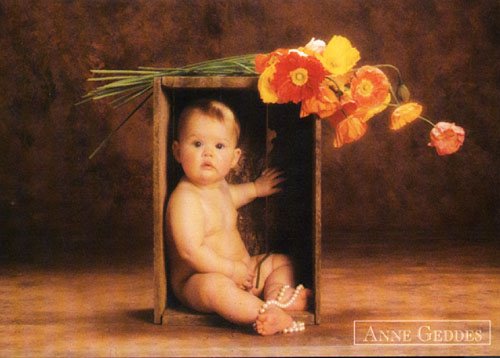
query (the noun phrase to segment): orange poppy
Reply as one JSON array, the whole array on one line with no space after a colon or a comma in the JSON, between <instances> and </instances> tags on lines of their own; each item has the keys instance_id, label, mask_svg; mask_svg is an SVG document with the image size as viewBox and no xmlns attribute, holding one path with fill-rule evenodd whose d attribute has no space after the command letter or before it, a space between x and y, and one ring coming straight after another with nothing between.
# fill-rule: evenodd
<instances>
[{"instance_id":1,"label":"orange poppy","mask_svg":"<svg viewBox=\"0 0 500 358\"><path fill-rule=\"evenodd\" d=\"M302 118L314 113L318 115L320 119L321 118L325 118L330 116L338 110L341 105L335 93L328 87L328 86L324 85L320 87L320 93L317 95L307 99L303 100L301 105L300 116Z\"/></svg>"},{"instance_id":2,"label":"orange poppy","mask_svg":"<svg viewBox=\"0 0 500 358\"><path fill-rule=\"evenodd\" d=\"M347 118L356 112L357 108L358 108L356 102L351 99L346 93L340 99L340 106L328 119L333 128L338 124L338 123Z\"/></svg>"},{"instance_id":3,"label":"orange poppy","mask_svg":"<svg viewBox=\"0 0 500 358\"><path fill-rule=\"evenodd\" d=\"M356 115L352 115L338 123L335 127L335 135L333 145L336 149L344 145L355 141L361 138L366 133L368 125L360 118Z\"/></svg>"},{"instance_id":4,"label":"orange poppy","mask_svg":"<svg viewBox=\"0 0 500 358\"><path fill-rule=\"evenodd\" d=\"M382 104L386 98L389 91L390 83L384 72L373 66L364 66L357 70L354 77L351 82L351 92L353 99L357 102L360 107L374 107Z\"/></svg>"},{"instance_id":5,"label":"orange poppy","mask_svg":"<svg viewBox=\"0 0 500 358\"><path fill-rule=\"evenodd\" d=\"M419 103L411 102L410 103L406 103L396 108L392 113L390 119L390 129L397 130L401 128L410 123L419 117L422 111L422 107Z\"/></svg>"}]
</instances>

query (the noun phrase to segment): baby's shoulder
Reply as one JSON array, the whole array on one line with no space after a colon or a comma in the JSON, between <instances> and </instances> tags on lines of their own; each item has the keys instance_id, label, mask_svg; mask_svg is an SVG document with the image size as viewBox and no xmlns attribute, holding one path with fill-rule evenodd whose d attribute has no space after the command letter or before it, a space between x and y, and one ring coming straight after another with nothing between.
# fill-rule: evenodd
<instances>
[{"instance_id":1,"label":"baby's shoulder","mask_svg":"<svg viewBox=\"0 0 500 358\"><path fill-rule=\"evenodd\" d=\"M200 202L200 196L197 190L192 184L184 182L180 182L177 186L172 193L169 200L169 204L186 203L191 203L191 204Z\"/></svg>"},{"instance_id":2,"label":"baby's shoulder","mask_svg":"<svg viewBox=\"0 0 500 358\"><path fill-rule=\"evenodd\" d=\"M178 218L184 218L188 217L199 216L203 212L203 208L201 202L199 194L196 193L196 191L192 190L187 186L178 186L172 193L168 201L166 215L169 221L177 221Z\"/></svg>"}]
</instances>

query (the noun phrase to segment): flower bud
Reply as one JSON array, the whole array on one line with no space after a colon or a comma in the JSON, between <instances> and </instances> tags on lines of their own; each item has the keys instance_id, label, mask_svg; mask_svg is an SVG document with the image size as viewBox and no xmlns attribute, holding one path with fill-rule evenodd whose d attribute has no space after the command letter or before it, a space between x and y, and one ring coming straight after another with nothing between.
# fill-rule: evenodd
<instances>
[{"instance_id":1,"label":"flower bud","mask_svg":"<svg viewBox=\"0 0 500 358\"><path fill-rule=\"evenodd\" d=\"M410 99L410 92L407 86L403 83L401 83L398 87L397 89L397 93L398 99L402 101L403 102L408 102Z\"/></svg>"},{"instance_id":2,"label":"flower bud","mask_svg":"<svg viewBox=\"0 0 500 358\"><path fill-rule=\"evenodd\" d=\"M305 47L307 49L316 53L321 54L323 53L326 46L326 44L323 40L312 38L309 42Z\"/></svg>"}]
</instances>

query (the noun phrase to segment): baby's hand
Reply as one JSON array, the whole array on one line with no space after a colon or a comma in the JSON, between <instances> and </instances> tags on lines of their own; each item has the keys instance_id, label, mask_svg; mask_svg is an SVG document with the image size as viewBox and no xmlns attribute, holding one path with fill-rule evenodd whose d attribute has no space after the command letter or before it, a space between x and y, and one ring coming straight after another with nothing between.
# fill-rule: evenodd
<instances>
[{"instance_id":1,"label":"baby's hand","mask_svg":"<svg viewBox=\"0 0 500 358\"><path fill-rule=\"evenodd\" d=\"M257 197L263 197L268 196L281 191L282 190L276 186L287 179L280 177L283 173L274 168L268 169L263 170L261 175L254 183L256 190Z\"/></svg>"},{"instance_id":2,"label":"baby's hand","mask_svg":"<svg viewBox=\"0 0 500 358\"><path fill-rule=\"evenodd\" d=\"M245 290L249 290L253 288L253 283L254 275L253 271L249 270L249 268L246 264L241 261L234 261L234 269L233 274L231 278L239 287Z\"/></svg>"}]
</instances>

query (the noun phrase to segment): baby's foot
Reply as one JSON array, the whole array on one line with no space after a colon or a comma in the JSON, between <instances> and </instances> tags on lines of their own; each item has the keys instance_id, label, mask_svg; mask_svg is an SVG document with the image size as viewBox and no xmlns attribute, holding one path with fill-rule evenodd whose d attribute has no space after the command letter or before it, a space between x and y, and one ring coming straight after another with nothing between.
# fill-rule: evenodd
<instances>
[{"instance_id":1,"label":"baby's foot","mask_svg":"<svg viewBox=\"0 0 500 358\"><path fill-rule=\"evenodd\" d=\"M289 327L293 324L293 320L291 316L290 316L282 310L276 307L270 307L263 313L259 314L255 323L255 329L259 334L264 336L268 335L272 335L276 333L280 332Z\"/></svg>"},{"instance_id":2,"label":"baby's foot","mask_svg":"<svg viewBox=\"0 0 500 358\"><path fill-rule=\"evenodd\" d=\"M304 288L299 291L299 292L295 300L287 307L283 309L286 311L302 311L307 310L309 305L309 301L312 297L312 290ZM296 289L290 288L286 290L286 291L281 302L286 303L292 298L294 293L295 293Z\"/></svg>"}]
</instances>

